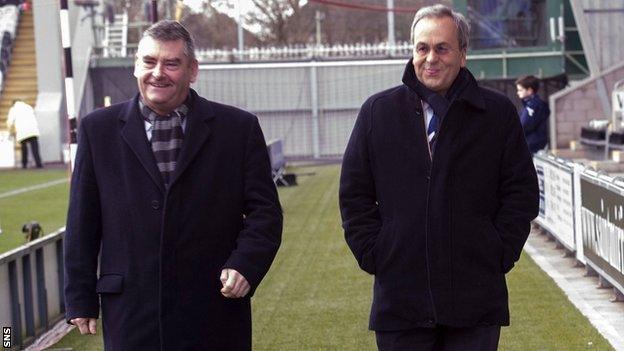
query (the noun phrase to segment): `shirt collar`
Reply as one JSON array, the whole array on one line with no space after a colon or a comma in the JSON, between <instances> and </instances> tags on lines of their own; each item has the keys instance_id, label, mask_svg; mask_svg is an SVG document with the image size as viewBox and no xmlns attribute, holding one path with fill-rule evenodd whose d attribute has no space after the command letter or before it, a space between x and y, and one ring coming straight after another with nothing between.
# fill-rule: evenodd
<instances>
[{"instance_id":1,"label":"shirt collar","mask_svg":"<svg viewBox=\"0 0 624 351\"><path fill-rule=\"evenodd\" d=\"M423 111L428 112L429 109L433 109L432 108L425 100L420 100L422 101Z\"/></svg>"}]
</instances>

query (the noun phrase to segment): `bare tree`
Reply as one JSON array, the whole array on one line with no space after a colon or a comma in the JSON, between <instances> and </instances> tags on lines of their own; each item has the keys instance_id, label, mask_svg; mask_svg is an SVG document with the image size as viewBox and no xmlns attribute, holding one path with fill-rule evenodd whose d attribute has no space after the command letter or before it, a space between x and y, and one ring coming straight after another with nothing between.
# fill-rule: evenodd
<instances>
[{"instance_id":1,"label":"bare tree","mask_svg":"<svg viewBox=\"0 0 624 351\"><path fill-rule=\"evenodd\" d=\"M385 42L388 38L387 15L385 8L387 0L339 0L346 5L355 5L350 7L331 6L313 3L305 7L306 16L312 16L315 11L321 11L325 18L322 24L323 39L327 44L350 43L374 43ZM394 0L395 14L395 36L398 41L410 41L411 23L416 12L420 7L440 2L448 4L449 0Z\"/></svg>"},{"instance_id":2,"label":"bare tree","mask_svg":"<svg viewBox=\"0 0 624 351\"><path fill-rule=\"evenodd\" d=\"M209 3L202 13L188 13L182 18L181 22L189 31L193 35L195 42L197 48L212 48L229 49L237 47L237 25L236 21L226 15L215 10ZM258 45L258 40L254 35L246 30L244 30L244 41L247 46L254 46Z\"/></svg>"},{"instance_id":3,"label":"bare tree","mask_svg":"<svg viewBox=\"0 0 624 351\"><path fill-rule=\"evenodd\" d=\"M260 25L259 38L265 43L275 45L286 45L304 42L307 42L310 36L310 19L302 17L302 8L300 4L300 0L252 0L256 10L249 12L246 17L247 23Z\"/></svg>"},{"instance_id":4,"label":"bare tree","mask_svg":"<svg viewBox=\"0 0 624 351\"><path fill-rule=\"evenodd\" d=\"M308 1L306 5L301 5L300 0L252 0L256 9L246 15L247 24L255 24L260 26L259 38L263 43L273 45L285 45L314 42L315 36L315 16L317 11L322 12L324 18L321 24L322 42L327 44L350 43L376 43L386 41L388 35L387 30L387 13L384 8L387 4L387 0L339 0L344 6L332 6ZM439 2L450 4L451 0L394 0L395 8L399 10L395 14L395 34L398 41L409 41L412 20L415 13L420 7Z\"/></svg>"}]
</instances>

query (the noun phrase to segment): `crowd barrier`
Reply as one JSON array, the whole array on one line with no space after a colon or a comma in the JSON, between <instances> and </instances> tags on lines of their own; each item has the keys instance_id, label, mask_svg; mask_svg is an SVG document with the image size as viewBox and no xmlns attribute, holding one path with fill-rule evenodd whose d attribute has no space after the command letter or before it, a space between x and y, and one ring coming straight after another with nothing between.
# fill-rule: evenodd
<instances>
[{"instance_id":1,"label":"crowd barrier","mask_svg":"<svg viewBox=\"0 0 624 351\"><path fill-rule=\"evenodd\" d=\"M9 333L13 349L21 349L50 328L64 316L64 300L63 287L64 283L63 262L63 239L65 231L63 227L61 230L31 242L7 253L0 255L0 325L3 331L3 338Z\"/></svg>"},{"instance_id":2,"label":"crowd barrier","mask_svg":"<svg viewBox=\"0 0 624 351\"><path fill-rule=\"evenodd\" d=\"M624 292L624 178L615 177L574 162L544 153L539 153L533 157L538 176L540 191L540 212L535 222L581 263L586 266L589 274L597 274L602 286L614 287L615 299L621 300Z\"/></svg>"},{"instance_id":3,"label":"crowd barrier","mask_svg":"<svg viewBox=\"0 0 624 351\"><path fill-rule=\"evenodd\" d=\"M575 212L575 205L578 201L575 197L575 186L579 172L574 170L579 166L570 161L546 154L539 154L534 157L534 162L538 176L540 192L540 211L536 221L540 226L556 237L559 242L567 249L572 252L578 252L576 251L578 241L575 220L578 216Z\"/></svg>"}]
</instances>

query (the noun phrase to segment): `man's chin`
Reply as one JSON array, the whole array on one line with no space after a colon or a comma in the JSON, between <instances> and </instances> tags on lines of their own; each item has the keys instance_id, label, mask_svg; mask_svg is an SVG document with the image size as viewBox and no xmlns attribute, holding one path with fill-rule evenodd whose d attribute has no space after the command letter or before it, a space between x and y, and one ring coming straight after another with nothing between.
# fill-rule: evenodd
<instances>
[{"instance_id":1,"label":"man's chin","mask_svg":"<svg viewBox=\"0 0 624 351\"><path fill-rule=\"evenodd\" d=\"M162 113L162 111L166 110L166 106L168 106L169 100L165 99L159 99L161 98L156 99L151 97L148 94L144 99L144 100L148 107L158 113Z\"/></svg>"},{"instance_id":2,"label":"man's chin","mask_svg":"<svg viewBox=\"0 0 624 351\"><path fill-rule=\"evenodd\" d=\"M157 105L163 104L171 100L169 96L164 96L161 94L153 94L147 93L146 96L147 100L149 100L152 104Z\"/></svg>"},{"instance_id":3,"label":"man's chin","mask_svg":"<svg viewBox=\"0 0 624 351\"><path fill-rule=\"evenodd\" d=\"M440 85L436 83L434 84L433 84L430 82L424 82L425 87L426 87L431 90L435 92L436 92L440 89Z\"/></svg>"}]
</instances>

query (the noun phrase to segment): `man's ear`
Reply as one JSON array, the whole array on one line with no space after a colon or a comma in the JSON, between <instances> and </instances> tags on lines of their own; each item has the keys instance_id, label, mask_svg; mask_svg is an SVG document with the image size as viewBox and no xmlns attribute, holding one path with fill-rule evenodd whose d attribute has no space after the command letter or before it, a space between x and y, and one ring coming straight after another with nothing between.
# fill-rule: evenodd
<instances>
[{"instance_id":1,"label":"man's ear","mask_svg":"<svg viewBox=\"0 0 624 351\"><path fill-rule=\"evenodd\" d=\"M461 53L461 66L463 69L466 65L467 55L467 49L462 49L460 55Z\"/></svg>"},{"instance_id":2,"label":"man's ear","mask_svg":"<svg viewBox=\"0 0 624 351\"><path fill-rule=\"evenodd\" d=\"M191 73L191 77L190 81L191 83L195 83L197 78L198 72L198 62L195 58L190 64Z\"/></svg>"}]
</instances>

